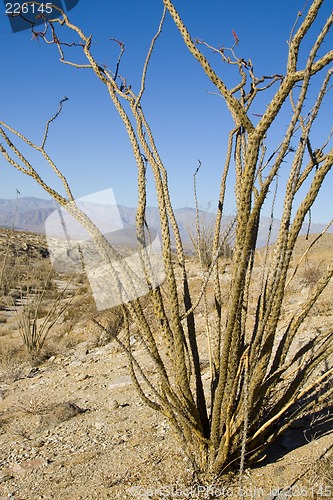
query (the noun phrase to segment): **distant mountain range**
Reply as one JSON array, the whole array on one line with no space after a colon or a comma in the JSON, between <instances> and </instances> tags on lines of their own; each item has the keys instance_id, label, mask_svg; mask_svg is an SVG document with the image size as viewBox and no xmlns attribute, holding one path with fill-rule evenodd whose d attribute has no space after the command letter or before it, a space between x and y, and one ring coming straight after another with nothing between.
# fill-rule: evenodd
<instances>
[{"instance_id":1,"label":"distant mountain range","mask_svg":"<svg viewBox=\"0 0 333 500\"><path fill-rule=\"evenodd\" d=\"M45 221L58 207L57 203L52 200L48 200L31 197L25 197L12 200L0 199L0 227L8 228L39 233L45 233ZM190 240L189 232L195 235L195 209L191 208L183 208L174 210L181 234L184 243L189 244ZM128 238L131 231L135 226L136 208L130 208L119 205L117 206L124 230L124 239ZM147 207L146 218L149 228L160 233L160 227L158 209L155 207ZM262 216L261 220L258 238L258 247L265 245L269 228L271 222L270 218ZM200 210L200 217L205 225L209 225L209 222L214 220L214 214ZM280 223L279 219L274 219L272 229L271 238L271 242L275 241ZM310 233L319 233L325 228L325 224L311 224ZM309 225L305 224L300 234L306 234ZM230 217L226 217L225 221L226 226L230 221ZM333 232L332 226L328 232Z\"/></svg>"}]
</instances>

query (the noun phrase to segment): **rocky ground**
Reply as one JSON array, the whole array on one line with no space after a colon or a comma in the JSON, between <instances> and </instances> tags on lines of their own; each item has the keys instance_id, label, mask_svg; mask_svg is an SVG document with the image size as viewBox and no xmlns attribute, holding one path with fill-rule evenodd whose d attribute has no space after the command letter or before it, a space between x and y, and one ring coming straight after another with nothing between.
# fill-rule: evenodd
<instances>
[{"instance_id":1,"label":"rocky ground","mask_svg":"<svg viewBox=\"0 0 333 500\"><path fill-rule=\"evenodd\" d=\"M129 377L126 359L113 340L101 338L88 317L89 306L85 305L74 322L65 321L53 330L48 341L48 355L33 364L21 349L16 316L3 310L1 317L7 319L0 323L0 400L0 499L11 498L24 500L55 499L207 498L263 498L272 500L276 498L333 498L333 433L332 408L319 415L313 415L298 422L267 452L267 456L254 468L245 470L241 484L238 475L198 480L166 420L142 402ZM307 265L289 299L289 310L299 306L320 263L329 256L332 247L328 244ZM332 324L333 316L332 283L314 310L302 333L304 337L319 325ZM136 356L144 361L145 352L133 333L132 342ZM199 279L200 273L194 262L190 274L193 281ZM76 299L76 309L88 298L81 296ZM44 244L35 241L35 252ZM115 328L121 333L121 325L114 323ZM230 279L226 270L226 282Z\"/></svg>"}]
</instances>

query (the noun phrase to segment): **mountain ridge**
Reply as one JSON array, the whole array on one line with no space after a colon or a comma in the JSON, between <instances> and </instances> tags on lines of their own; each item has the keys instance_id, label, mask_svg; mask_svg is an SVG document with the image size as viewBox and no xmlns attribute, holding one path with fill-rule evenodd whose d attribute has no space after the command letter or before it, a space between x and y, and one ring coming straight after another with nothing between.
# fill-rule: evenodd
<instances>
[{"instance_id":1,"label":"mountain ridge","mask_svg":"<svg viewBox=\"0 0 333 500\"><path fill-rule=\"evenodd\" d=\"M58 204L53 200L42 199L34 197L24 197L11 200L7 199L0 199L0 227L45 234L45 221L49 215L58 208ZM190 233L195 234L195 219L196 213L194 208L190 207L182 207L174 210L182 238L185 244L191 241ZM269 228L272 222L271 237L271 242L275 241L280 223L279 219L273 219L273 224L270 217L262 216L259 227L257 247L261 247L266 244ZM124 229L135 227L136 208L118 205L119 213ZM149 227L160 233L160 227L158 207L147 207L146 218ZM321 233L327 225L323 223L312 223L308 229L308 223L304 223L300 234L306 234L308 232L312 234ZM201 210L199 210L199 215L202 222L207 227L214 219L214 213ZM226 227L230 222L231 216L225 216L225 223ZM327 231L333 233L333 226Z\"/></svg>"}]
</instances>

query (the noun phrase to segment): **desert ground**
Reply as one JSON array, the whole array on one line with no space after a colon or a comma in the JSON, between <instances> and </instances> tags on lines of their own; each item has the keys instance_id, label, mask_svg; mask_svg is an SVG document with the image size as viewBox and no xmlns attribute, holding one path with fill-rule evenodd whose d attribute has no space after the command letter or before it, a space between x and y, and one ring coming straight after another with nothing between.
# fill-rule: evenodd
<instances>
[{"instance_id":1,"label":"desert ground","mask_svg":"<svg viewBox=\"0 0 333 500\"><path fill-rule=\"evenodd\" d=\"M116 335L122 336L122 325L116 310L96 312L87 281L77 275L69 284L56 278L56 289L66 288L61 300L70 302L49 332L39 356L30 356L23 341L21 317L26 289L8 286L7 294L1 301L0 324L0 499L11 498L24 500L53 499L210 498L264 498L268 500L287 498L333 498L333 430L332 407L319 414L308 415L299 421L277 442L268 449L265 457L254 467L245 470L241 482L237 472L217 478L196 476L166 419L143 404L131 381L126 358L112 337L99 330L92 320L94 316ZM28 277L33 269L36 282L48 276L49 266L44 236L0 229L0 254L2 259L10 254ZM285 315L298 308L320 275L326 262L333 257L333 235L325 235L313 248L300 267L288 290ZM300 344L320 327L333 324L333 286L331 282L313 309L298 338ZM199 289L201 273L196 257L188 257L188 268L193 290ZM144 360L145 353L133 327L131 343L137 357ZM301 237L298 243L296 262L315 235ZM199 346L205 344L203 311L198 310ZM227 287L231 274L230 263L225 262L224 278ZM208 377L208 363L202 363L203 378ZM258 251L255 267L260 269L261 257ZM8 277L13 270L12 266L4 271ZM54 283L47 300L55 293ZM37 321L43 321L42 311Z\"/></svg>"}]
</instances>

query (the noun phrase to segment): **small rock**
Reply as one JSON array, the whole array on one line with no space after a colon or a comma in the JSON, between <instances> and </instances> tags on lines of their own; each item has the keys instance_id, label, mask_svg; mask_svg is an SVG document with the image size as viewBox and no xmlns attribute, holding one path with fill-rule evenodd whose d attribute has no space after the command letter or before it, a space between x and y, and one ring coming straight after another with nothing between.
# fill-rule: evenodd
<instances>
[{"instance_id":1,"label":"small rock","mask_svg":"<svg viewBox=\"0 0 333 500\"><path fill-rule=\"evenodd\" d=\"M119 408L120 405L119 405L118 401L114 399L115 400L111 400L109 404L109 408L111 409L115 409Z\"/></svg>"},{"instance_id":2,"label":"small rock","mask_svg":"<svg viewBox=\"0 0 333 500\"><path fill-rule=\"evenodd\" d=\"M83 381L87 379L88 377L89 379L89 375L85 373L81 373L79 374L74 378L78 381Z\"/></svg>"},{"instance_id":3,"label":"small rock","mask_svg":"<svg viewBox=\"0 0 333 500\"><path fill-rule=\"evenodd\" d=\"M101 430L105 425L105 423L104 422L100 422L96 421L94 425L97 430Z\"/></svg>"},{"instance_id":4,"label":"small rock","mask_svg":"<svg viewBox=\"0 0 333 500\"><path fill-rule=\"evenodd\" d=\"M66 403L61 403L54 406L50 412L46 415L42 417L42 424L57 424L68 420L79 414L85 413L88 409L83 409L74 403L70 402L64 402Z\"/></svg>"},{"instance_id":5,"label":"small rock","mask_svg":"<svg viewBox=\"0 0 333 500\"><path fill-rule=\"evenodd\" d=\"M68 363L68 366L75 367L77 367L82 366L83 362L77 359L75 360L74 360Z\"/></svg>"},{"instance_id":6,"label":"small rock","mask_svg":"<svg viewBox=\"0 0 333 500\"><path fill-rule=\"evenodd\" d=\"M137 341L135 337L135 336L132 335L130 338L130 345L133 346Z\"/></svg>"},{"instance_id":7,"label":"small rock","mask_svg":"<svg viewBox=\"0 0 333 500\"><path fill-rule=\"evenodd\" d=\"M20 464L21 468L26 469L34 469L39 468L39 467L48 465L48 460L41 458L37 459L34 459L25 461Z\"/></svg>"},{"instance_id":8,"label":"small rock","mask_svg":"<svg viewBox=\"0 0 333 500\"><path fill-rule=\"evenodd\" d=\"M119 378L115 380L108 383L108 388L109 390L116 389L122 387L128 386L132 384L132 380L131 377L126 375L126 376L119 377Z\"/></svg>"}]
</instances>

